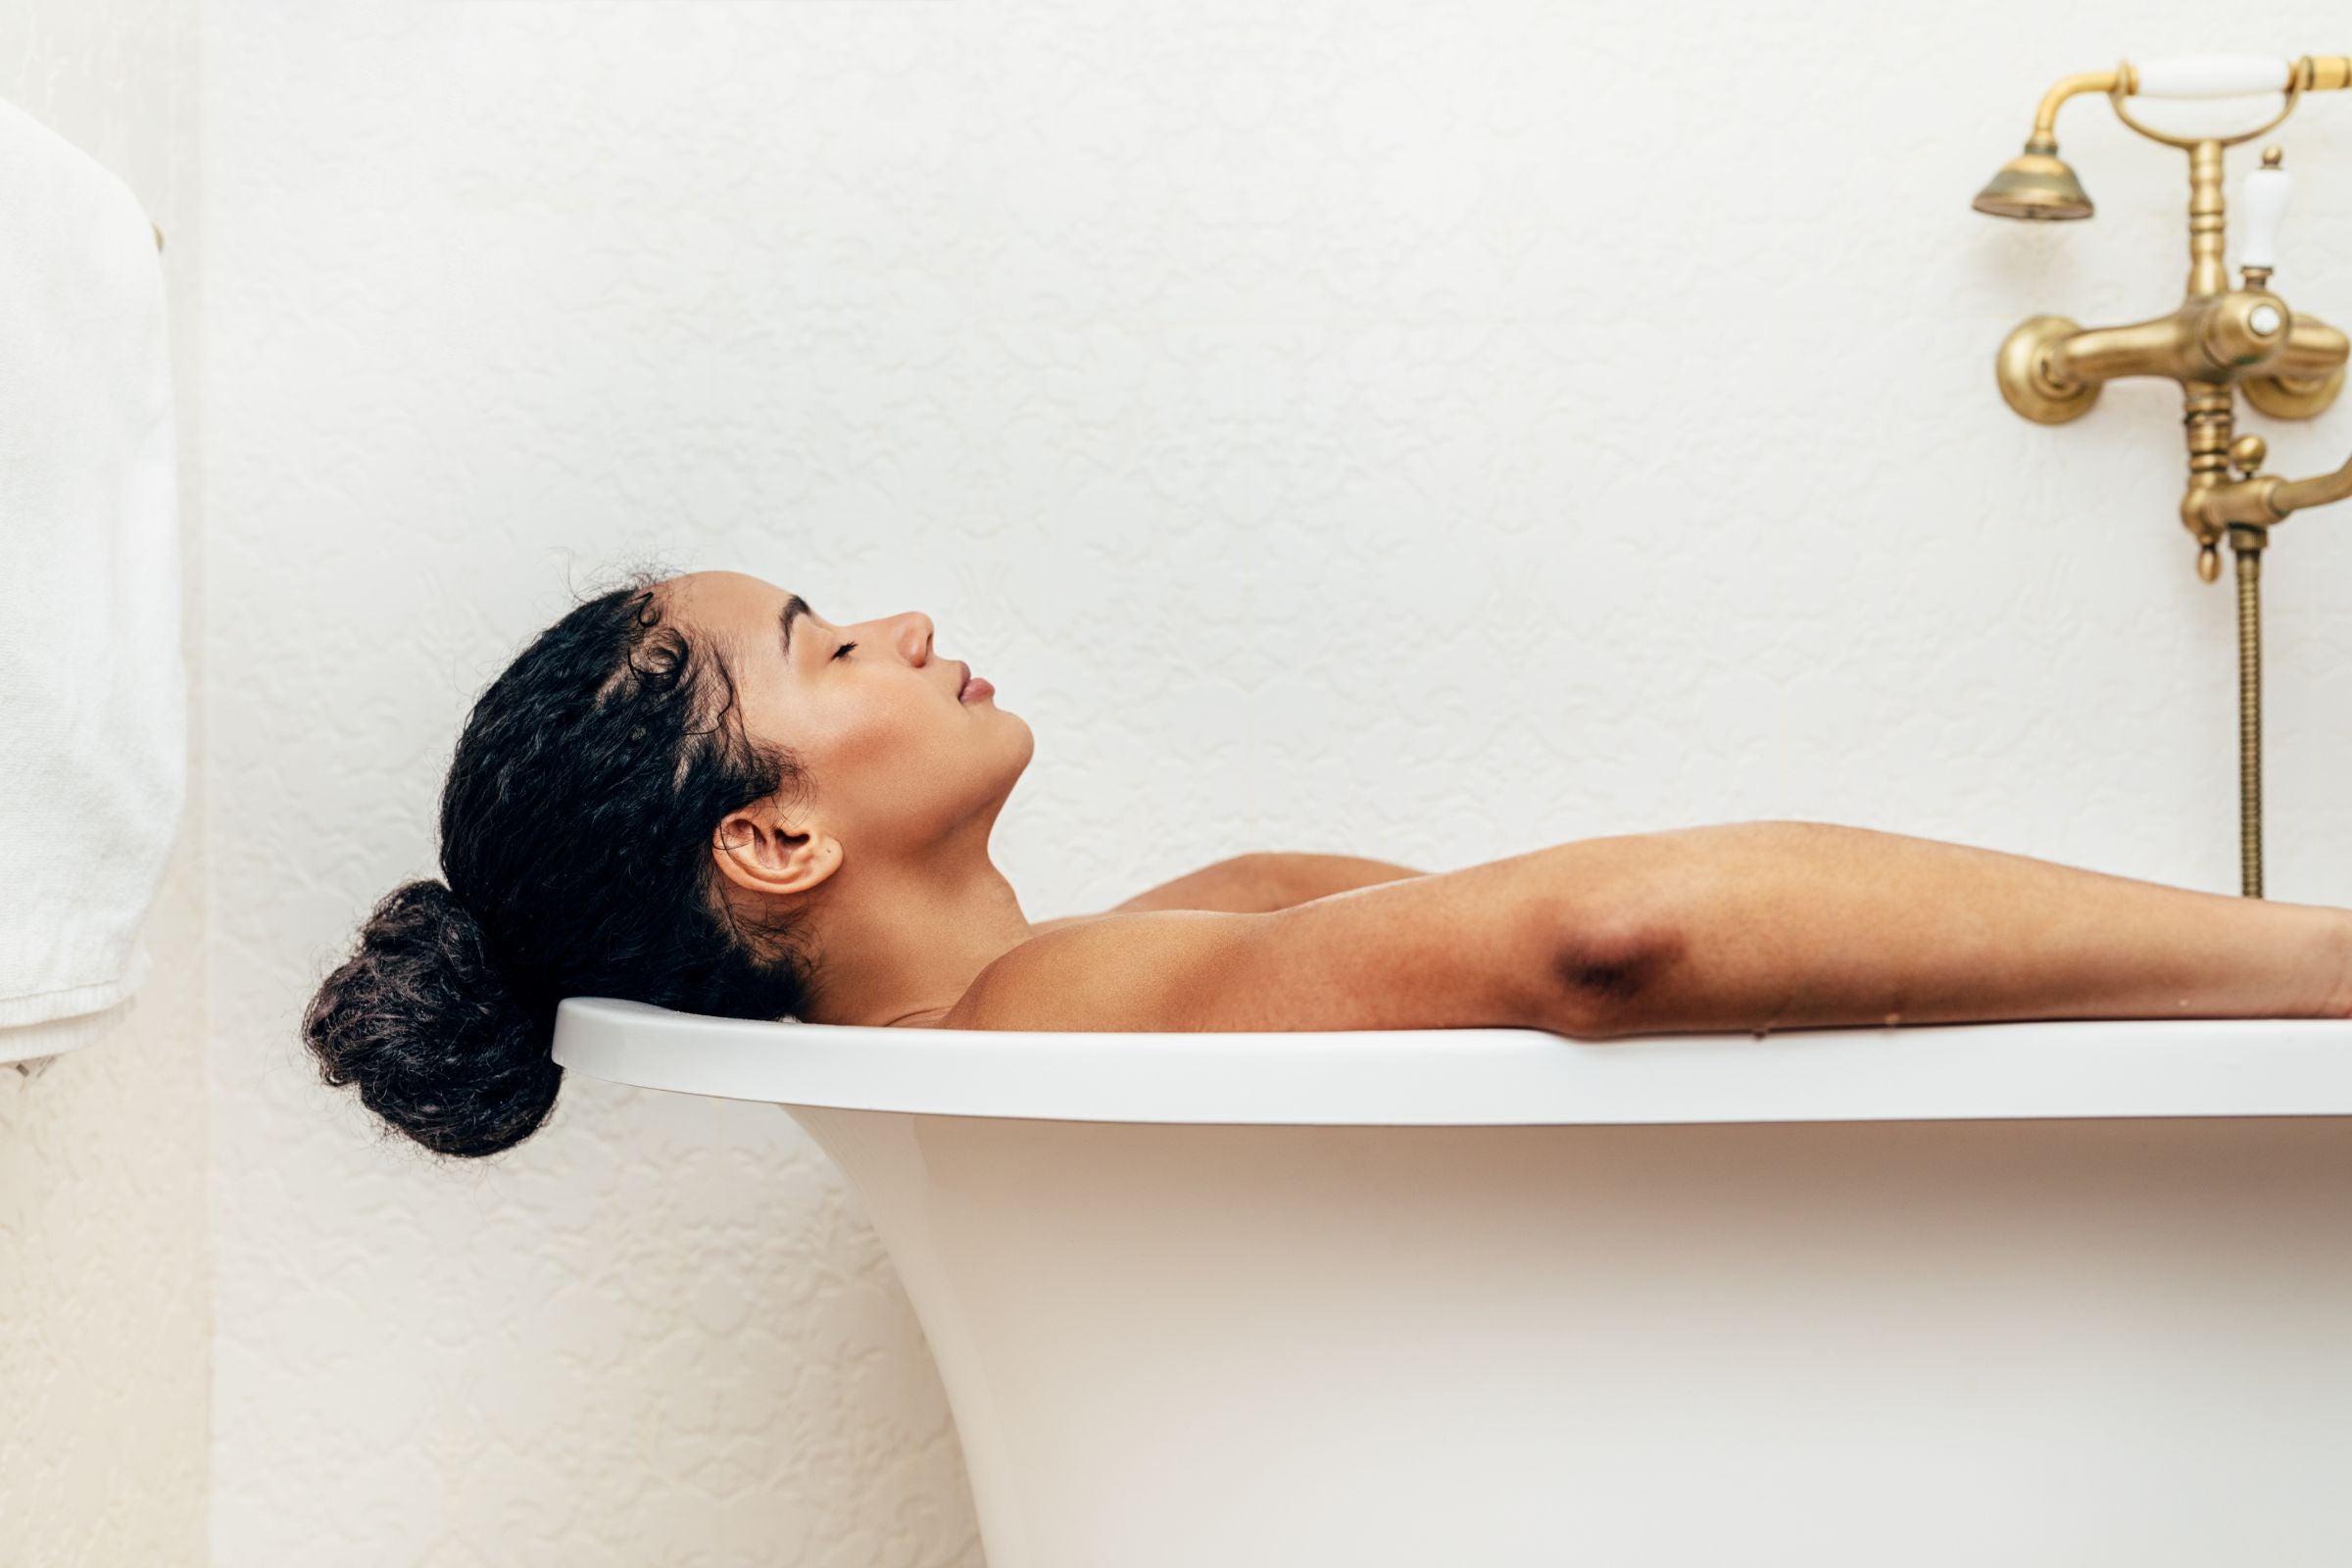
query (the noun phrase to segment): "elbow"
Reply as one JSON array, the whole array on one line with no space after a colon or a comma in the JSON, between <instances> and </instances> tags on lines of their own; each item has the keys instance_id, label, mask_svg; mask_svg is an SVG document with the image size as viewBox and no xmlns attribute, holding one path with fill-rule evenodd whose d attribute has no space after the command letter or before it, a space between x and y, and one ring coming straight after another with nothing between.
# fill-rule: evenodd
<instances>
[{"instance_id":1,"label":"elbow","mask_svg":"<svg viewBox=\"0 0 2352 1568\"><path fill-rule=\"evenodd\" d=\"M1555 1020L1546 1025L1556 1032L1587 1039L1609 1039L1643 1031L1645 1019L1655 1014L1668 980L1683 958L1689 938L1678 923L1656 917L1628 915L1587 924L1571 931L1557 946L1546 981Z\"/></svg>"}]
</instances>

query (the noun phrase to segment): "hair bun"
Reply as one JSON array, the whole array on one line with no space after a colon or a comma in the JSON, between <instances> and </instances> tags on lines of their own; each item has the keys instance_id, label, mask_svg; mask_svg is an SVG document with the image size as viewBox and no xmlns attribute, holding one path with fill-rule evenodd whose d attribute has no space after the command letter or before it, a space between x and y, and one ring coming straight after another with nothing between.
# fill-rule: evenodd
<instances>
[{"instance_id":1,"label":"hair bun","mask_svg":"<svg viewBox=\"0 0 2352 1568\"><path fill-rule=\"evenodd\" d=\"M356 1085L363 1102L418 1143L445 1155L476 1156L499 1152L532 1134L553 1107L563 1071L551 1057L554 1006L526 1002L493 956L484 928L443 881L406 883L378 902L361 932L359 950L324 980L305 1010L301 1030L329 1086Z\"/></svg>"}]
</instances>

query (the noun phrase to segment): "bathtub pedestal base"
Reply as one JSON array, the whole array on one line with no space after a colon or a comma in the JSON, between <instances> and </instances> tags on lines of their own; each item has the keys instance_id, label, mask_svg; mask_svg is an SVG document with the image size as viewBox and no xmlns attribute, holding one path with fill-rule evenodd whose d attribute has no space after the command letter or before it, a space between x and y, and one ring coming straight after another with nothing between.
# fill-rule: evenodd
<instances>
[{"instance_id":1,"label":"bathtub pedestal base","mask_svg":"<svg viewBox=\"0 0 2352 1568\"><path fill-rule=\"evenodd\" d=\"M2352 1463L2352 1120L2268 1117L1444 1127L1150 1125L794 1107L787 1107L853 1179L920 1316L956 1412L991 1568L1557 1568L1567 1564L1951 1568L2352 1562L2352 1515L2339 1502Z\"/></svg>"}]
</instances>

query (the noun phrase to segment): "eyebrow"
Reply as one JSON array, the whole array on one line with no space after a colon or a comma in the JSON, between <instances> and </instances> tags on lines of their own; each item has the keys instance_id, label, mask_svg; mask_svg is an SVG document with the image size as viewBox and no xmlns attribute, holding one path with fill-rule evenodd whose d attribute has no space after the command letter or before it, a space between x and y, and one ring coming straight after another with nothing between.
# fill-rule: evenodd
<instances>
[{"instance_id":1,"label":"eyebrow","mask_svg":"<svg viewBox=\"0 0 2352 1568\"><path fill-rule=\"evenodd\" d=\"M781 630L783 655L788 662L790 658L794 622L799 616L813 613L810 606L796 592L788 597L780 613L779 622Z\"/></svg>"}]
</instances>

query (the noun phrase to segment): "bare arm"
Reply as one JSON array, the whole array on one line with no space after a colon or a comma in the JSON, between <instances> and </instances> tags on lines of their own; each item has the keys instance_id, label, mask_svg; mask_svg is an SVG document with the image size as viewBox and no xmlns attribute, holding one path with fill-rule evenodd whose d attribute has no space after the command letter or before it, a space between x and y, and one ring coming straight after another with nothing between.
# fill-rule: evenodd
<instances>
[{"instance_id":1,"label":"bare arm","mask_svg":"<svg viewBox=\"0 0 2352 1568\"><path fill-rule=\"evenodd\" d=\"M980 975L943 1027L1102 1030L1327 1030L1527 1026L1589 1039L1670 1032L2077 1017L2344 1016L2352 1006L2352 911L2202 893L1942 842L1822 823L1766 821L1581 840L1459 870L1372 884L1261 914L1170 910L1077 926L1025 942Z\"/></svg>"},{"instance_id":2,"label":"bare arm","mask_svg":"<svg viewBox=\"0 0 2352 1568\"><path fill-rule=\"evenodd\" d=\"M1634 906L1627 874L1641 868L1625 838L1577 842L1446 873L1406 873L1259 912L1169 908L1091 918L1029 939L985 968L939 1025L947 1028L1132 1031L1322 1030L1533 1026L1572 1034L1598 1031L1591 985L1560 967L1563 933L1572 932L1580 964L1644 952L1625 911Z\"/></svg>"},{"instance_id":3,"label":"bare arm","mask_svg":"<svg viewBox=\"0 0 2352 1568\"><path fill-rule=\"evenodd\" d=\"M1608 1034L2055 1018L2343 1016L2352 1001L2352 910L2204 893L1929 839L1816 822L1764 820L1642 835L1656 944L1636 964L1587 974L1609 997Z\"/></svg>"}]
</instances>

